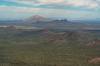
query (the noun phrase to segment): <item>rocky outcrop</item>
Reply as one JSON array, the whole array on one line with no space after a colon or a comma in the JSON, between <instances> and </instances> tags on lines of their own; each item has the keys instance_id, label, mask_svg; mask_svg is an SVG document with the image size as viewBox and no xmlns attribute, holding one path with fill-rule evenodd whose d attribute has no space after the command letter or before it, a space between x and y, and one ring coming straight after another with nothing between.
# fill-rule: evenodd
<instances>
[{"instance_id":1,"label":"rocky outcrop","mask_svg":"<svg viewBox=\"0 0 100 66\"><path fill-rule=\"evenodd\" d=\"M88 61L88 63L93 64L100 64L100 57L95 57L97 58L93 58Z\"/></svg>"}]
</instances>

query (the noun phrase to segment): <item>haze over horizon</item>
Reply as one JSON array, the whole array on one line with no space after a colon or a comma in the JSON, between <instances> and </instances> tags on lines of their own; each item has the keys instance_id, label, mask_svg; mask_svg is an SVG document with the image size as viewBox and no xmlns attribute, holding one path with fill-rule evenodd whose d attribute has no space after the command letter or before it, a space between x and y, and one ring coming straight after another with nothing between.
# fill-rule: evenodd
<instances>
[{"instance_id":1,"label":"haze over horizon","mask_svg":"<svg viewBox=\"0 0 100 66\"><path fill-rule=\"evenodd\" d=\"M70 20L98 20L99 22L100 18L100 0L0 0L0 15L3 15L1 16L0 16L0 20L15 20L27 18L34 15L39 15L51 18L66 18Z\"/></svg>"}]
</instances>

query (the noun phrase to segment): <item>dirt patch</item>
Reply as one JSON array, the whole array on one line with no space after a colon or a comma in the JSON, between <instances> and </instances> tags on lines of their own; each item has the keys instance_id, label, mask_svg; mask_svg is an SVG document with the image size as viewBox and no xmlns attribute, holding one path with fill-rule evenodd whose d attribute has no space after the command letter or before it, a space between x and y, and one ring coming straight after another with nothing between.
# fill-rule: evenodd
<instances>
[{"instance_id":1,"label":"dirt patch","mask_svg":"<svg viewBox=\"0 0 100 66\"><path fill-rule=\"evenodd\" d=\"M94 64L100 64L100 57L95 57L97 58L93 58L88 61L89 63Z\"/></svg>"}]
</instances>

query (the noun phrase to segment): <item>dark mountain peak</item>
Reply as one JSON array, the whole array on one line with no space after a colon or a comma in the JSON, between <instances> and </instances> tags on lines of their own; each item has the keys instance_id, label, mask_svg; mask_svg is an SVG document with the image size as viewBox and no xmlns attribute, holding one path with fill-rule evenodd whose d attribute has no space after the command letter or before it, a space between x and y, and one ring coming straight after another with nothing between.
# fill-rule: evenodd
<instances>
[{"instance_id":1,"label":"dark mountain peak","mask_svg":"<svg viewBox=\"0 0 100 66\"><path fill-rule=\"evenodd\" d=\"M70 22L66 19L56 19L58 20L54 20L54 22Z\"/></svg>"}]
</instances>

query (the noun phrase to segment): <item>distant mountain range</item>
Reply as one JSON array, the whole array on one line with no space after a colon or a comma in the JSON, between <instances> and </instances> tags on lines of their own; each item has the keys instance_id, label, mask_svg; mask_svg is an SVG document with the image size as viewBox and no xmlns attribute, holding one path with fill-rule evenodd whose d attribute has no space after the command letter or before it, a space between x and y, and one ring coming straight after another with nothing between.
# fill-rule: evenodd
<instances>
[{"instance_id":1,"label":"distant mountain range","mask_svg":"<svg viewBox=\"0 0 100 66\"><path fill-rule=\"evenodd\" d=\"M54 28L52 29L63 28L67 28L65 27L70 26L74 25L72 26L79 25L81 24L79 23L77 23L71 22L66 19L52 19L45 17L37 15L31 17L27 19L26 19L24 23L34 25L32 26L44 28L50 29Z\"/></svg>"},{"instance_id":2,"label":"distant mountain range","mask_svg":"<svg viewBox=\"0 0 100 66\"><path fill-rule=\"evenodd\" d=\"M45 29L43 28L48 29L83 29L92 30L96 29L99 30L100 28L100 24L96 23L95 25L92 21L92 23L90 22L86 23L88 22L78 22L70 21L66 19L51 19L43 16L37 15L35 15L31 17L23 20L10 20L4 21L6 20L2 21L4 20L0 21L0 25L26 25L36 27L42 28Z\"/></svg>"}]
</instances>

